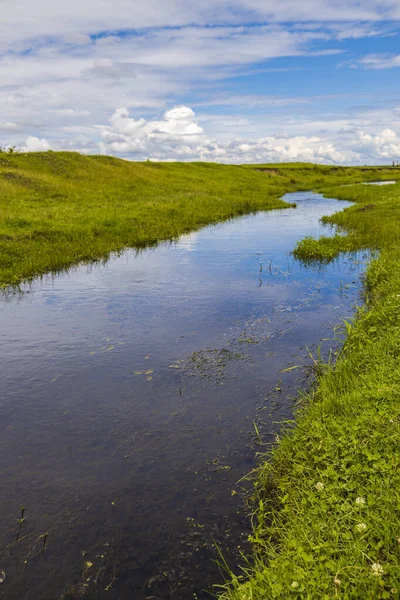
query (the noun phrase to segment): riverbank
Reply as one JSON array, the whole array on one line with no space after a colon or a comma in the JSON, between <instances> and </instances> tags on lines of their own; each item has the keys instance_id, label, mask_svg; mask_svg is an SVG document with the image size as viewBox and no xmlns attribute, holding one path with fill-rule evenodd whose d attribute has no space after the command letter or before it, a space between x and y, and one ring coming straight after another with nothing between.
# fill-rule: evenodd
<instances>
[{"instance_id":1,"label":"riverbank","mask_svg":"<svg viewBox=\"0 0 400 600\"><path fill-rule=\"evenodd\" d=\"M324 220L339 227L340 235L316 241L308 238L298 243L294 253L300 260L330 262L343 251L367 248L379 250L379 255L368 267L365 283L366 306L360 309L354 322L344 324L346 342L335 365L321 364L316 358L315 367L318 385L302 402L293 427L288 428L271 454L265 456L255 484L257 509L252 539L256 557L242 579L234 577L230 588L221 596L226 600L253 600L275 598L330 598L359 599L398 598L400 593L400 402L400 371L398 358L400 351L400 184L381 187L361 186L330 188L326 195L355 202L354 206Z\"/></svg>"},{"instance_id":2,"label":"riverbank","mask_svg":"<svg viewBox=\"0 0 400 600\"><path fill-rule=\"evenodd\" d=\"M135 163L104 156L83 156L76 153L59 152L7 154L2 152L0 158L0 286L18 285L23 281L49 272L55 273L79 262L106 259L110 253L129 247L141 248L166 239L175 239L180 235L220 221L251 212L287 207L280 198L287 192L319 188L324 185L347 184L359 181L391 178L397 170L388 168L344 168L302 164L239 166L202 163Z\"/></svg>"}]
</instances>

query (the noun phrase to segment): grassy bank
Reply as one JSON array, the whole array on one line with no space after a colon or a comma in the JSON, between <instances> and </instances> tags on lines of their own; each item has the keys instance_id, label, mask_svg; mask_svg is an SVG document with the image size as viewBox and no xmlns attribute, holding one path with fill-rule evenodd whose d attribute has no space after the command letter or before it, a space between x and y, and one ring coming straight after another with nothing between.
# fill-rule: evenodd
<instances>
[{"instance_id":1,"label":"grassy bank","mask_svg":"<svg viewBox=\"0 0 400 600\"><path fill-rule=\"evenodd\" d=\"M342 235L319 240L305 239L298 244L294 254L301 260L330 262L341 252L369 247L379 250L379 256L369 266L365 280L367 302L365 308L359 310L355 321L345 325L347 340L335 366L318 365L318 387L310 394L297 414L295 426L286 431L270 456L265 456L256 481L256 508L254 534L255 562L243 579L234 578L231 587L221 596L226 600L256 600L278 598L317 599L375 599L400 597L400 246L400 183L382 187L360 185L326 190L326 195L352 201L357 204L325 220L340 227Z\"/></svg>"},{"instance_id":2,"label":"grassy bank","mask_svg":"<svg viewBox=\"0 0 400 600\"><path fill-rule=\"evenodd\" d=\"M394 169L354 168L339 168L303 164L281 165L232 166L200 163L183 164L175 163L133 163L109 157L85 156L74 153L48 153L14 154L0 153L0 286L20 283L24 280L49 272L55 272L84 260L90 261L105 258L112 252L127 247L142 247L166 239L170 239L203 226L253 211L286 207L280 198L286 192L357 181L389 178L393 176Z\"/></svg>"}]
</instances>

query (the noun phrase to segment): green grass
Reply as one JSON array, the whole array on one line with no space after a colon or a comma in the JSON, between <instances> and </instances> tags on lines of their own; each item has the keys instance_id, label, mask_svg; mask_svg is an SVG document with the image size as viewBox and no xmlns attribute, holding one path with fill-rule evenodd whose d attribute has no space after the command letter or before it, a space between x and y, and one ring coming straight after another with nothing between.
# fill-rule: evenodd
<instances>
[{"instance_id":1,"label":"green grass","mask_svg":"<svg viewBox=\"0 0 400 600\"><path fill-rule=\"evenodd\" d=\"M54 273L81 261L91 261L106 258L112 252L128 247L141 247L159 242L219 221L259 210L267 210L287 206L280 198L286 192L378 178L375 168L364 169L327 167L304 164L288 165L235 166L200 163L134 163L110 157L84 156L74 153L53 153L7 154L3 152L0 156L0 286L17 285L30 278L50 272ZM379 169L379 178L387 179L393 176L394 169Z\"/></svg>"},{"instance_id":2,"label":"green grass","mask_svg":"<svg viewBox=\"0 0 400 600\"><path fill-rule=\"evenodd\" d=\"M324 220L339 227L343 235L319 240L305 239L296 246L295 253L303 261L331 261L343 251L372 247L380 252L368 268L365 281L366 303L353 322L345 324L346 341L335 365L318 365L318 385L303 401L292 427L287 427L272 453L264 456L255 481L254 558L242 577L234 577L221 596L224 600L299 599L379 599L400 598L400 243L400 183L392 186L377 187L360 185L326 190L326 195L352 201L357 204Z\"/></svg>"},{"instance_id":3,"label":"green grass","mask_svg":"<svg viewBox=\"0 0 400 600\"><path fill-rule=\"evenodd\" d=\"M295 247L293 254L296 258L306 264L319 263L329 263L342 252L350 252L356 250L358 246L357 239L349 235L344 240L341 235L336 234L331 237L324 236L318 239L309 236L302 239Z\"/></svg>"}]
</instances>

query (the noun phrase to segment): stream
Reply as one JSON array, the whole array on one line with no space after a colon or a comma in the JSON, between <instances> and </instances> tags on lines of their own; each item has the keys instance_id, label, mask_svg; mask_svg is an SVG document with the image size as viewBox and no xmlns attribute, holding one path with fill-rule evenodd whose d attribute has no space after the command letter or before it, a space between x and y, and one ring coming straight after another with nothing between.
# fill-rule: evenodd
<instances>
[{"instance_id":1,"label":"stream","mask_svg":"<svg viewBox=\"0 0 400 600\"><path fill-rule=\"evenodd\" d=\"M36 280L20 294L5 293L0 300L0 371L2 386L0 402L0 550L0 600L90 600L207 599L213 584L224 582L218 564L217 544L232 570L242 561L240 552L247 552L250 529L246 506L251 485L239 480L256 466L256 453L270 448L284 421L291 419L299 391L310 385L305 368L311 364L309 350L315 357L320 344L324 356L341 342L333 327L354 314L354 305L361 301L362 277L369 253L347 254L328 266L303 266L290 255L298 239L308 235L330 235L335 232L318 220L350 205L309 192L289 194L283 199L297 203L297 208L262 212L224 222L143 251L128 250L102 264L82 265L55 276Z\"/></svg>"}]
</instances>

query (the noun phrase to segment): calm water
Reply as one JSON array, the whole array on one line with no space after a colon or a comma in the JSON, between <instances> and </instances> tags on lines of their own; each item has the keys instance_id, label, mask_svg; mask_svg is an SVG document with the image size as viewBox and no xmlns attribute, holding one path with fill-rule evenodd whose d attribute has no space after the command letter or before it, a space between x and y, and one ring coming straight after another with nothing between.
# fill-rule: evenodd
<instances>
[{"instance_id":1,"label":"calm water","mask_svg":"<svg viewBox=\"0 0 400 600\"><path fill-rule=\"evenodd\" d=\"M396 180L389 180L391 181L386 181L368 182L364 182L364 185L375 185L379 186L395 184L398 181Z\"/></svg>"},{"instance_id":2,"label":"calm water","mask_svg":"<svg viewBox=\"0 0 400 600\"><path fill-rule=\"evenodd\" d=\"M214 226L140 253L128 251L100 266L83 266L33 284L26 294L1 299L0 370L2 389L0 404L0 571L7 575L0 587L0 598L9 600L102 599L120 600L209 598L205 591L222 579L214 560L217 556L213 541L218 543L233 567L250 531L243 507L245 490L237 481L255 465L255 420L266 444L273 441L283 419L290 418L297 390L306 385L303 369L280 373L289 366L310 364L306 347L314 351L320 342L326 352L334 343L333 325L350 316L359 296L366 255L345 258L325 268L303 267L289 255L297 240L306 235L330 234L330 229L319 224L319 218L349 205L311 193L296 193L287 198L298 203L297 208L256 214ZM16 545L21 507L25 506L24 520Z\"/></svg>"}]
</instances>

